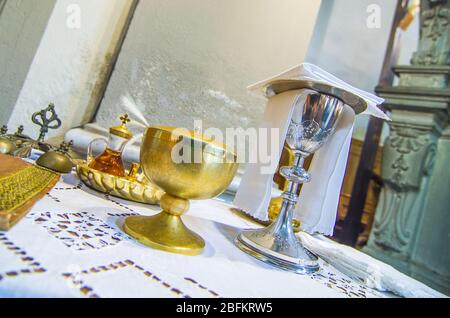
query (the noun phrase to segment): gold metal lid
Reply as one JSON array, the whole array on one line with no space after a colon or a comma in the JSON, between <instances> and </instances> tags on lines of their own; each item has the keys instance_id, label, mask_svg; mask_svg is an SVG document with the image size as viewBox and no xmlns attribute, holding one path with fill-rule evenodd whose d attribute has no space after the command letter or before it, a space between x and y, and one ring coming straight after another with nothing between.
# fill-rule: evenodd
<instances>
[{"instance_id":1,"label":"gold metal lid","mask_svg":"<svg viewBox=\"0 0 450 318\"><path fill-rule=\"evenodd\" d=\"M123 123L119 126L111 127L110 129L110 133L117 136L127 139L131 139L133 137L133 133L126 127L126 123L130 122L130 120L128 114L125 114L121 116L120 119L122 122Z\"/></svg>"}]
</instances>

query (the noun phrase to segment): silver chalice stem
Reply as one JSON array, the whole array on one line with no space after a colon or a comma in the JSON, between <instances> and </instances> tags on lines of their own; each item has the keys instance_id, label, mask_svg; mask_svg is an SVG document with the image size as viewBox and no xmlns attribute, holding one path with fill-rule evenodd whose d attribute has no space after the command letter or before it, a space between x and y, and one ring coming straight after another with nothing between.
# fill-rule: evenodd
<instances>
[{"instance_id":1,"label":"silver chalice stem","mask_svg":"<svg viewBox=\"0 0 450 318\"><path fill-rule=\"evenodd\" d=\"M306 158L299 151L295 151L295 164L291 167L284 167L280 169L280 173L288 180L288 185L287 189L283 194L283 203L277 219L267 228L260 230L247 230L242 232L237 236L236 241L237 246L242 250L264 262L274 265L283 269L292 271L302 274L312 274L320 269L317 256L305 248L298 237L296 236L292 225L294 209L298 199L298 191L301 184L306 183L310 181L310 174L302 167Z\"/></svg>"}]
</instances>

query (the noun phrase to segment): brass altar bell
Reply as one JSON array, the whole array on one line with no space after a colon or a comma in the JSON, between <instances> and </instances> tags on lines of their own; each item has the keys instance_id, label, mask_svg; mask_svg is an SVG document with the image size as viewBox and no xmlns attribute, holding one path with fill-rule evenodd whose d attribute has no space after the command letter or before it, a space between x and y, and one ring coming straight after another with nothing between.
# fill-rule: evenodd
<instances>
[{"instance_id":1,"label":"brass altar bell","mask_svg":"<svg viewBox=\"0 0 450 318\"><path fill-rule=\"evenodd\" d=\"M37 165L51 170L56 172L65 174L71 172L74 165L70 157L69 153L71 146L72 148L73 143L72 141L68 142L70 143L62 142L57 150L51 150L47 152L38 158L36 162Z\"/></svg>"},{"instance_id":2,"label":"brass altar bell","mask_svg":"<svg viewBox=\"0 0 450 318\"><path fill-rule=\"evenodd\" d=\"M20 125L17 129L15 133L11 134L6 134L5 132L5 137L10 140L15 144L16 148L21 148L25 142L33 141L32 140L32 138L27 135L24 134L24 126L22 125ZM7 130L6 126L4 126L6 130L7 132Z\"/></svg>"},{"instance_id":3,"label":"brass altar bell","mask_svg":"<svg viewBox=\"0 0 450 318\"><path fill-rule=\"evenodd\" d=\"M122 153L124 148L127 143L133 136L132 132L128 129L126 125L130 120L128 114L123 114L120 118L123 124L110 128L110 133L108 141L102 138L98 138L91 141L88 148L88 166L93 169L120 177L125 177L125 170L122 158ZM93 142L101 141L106 144L106 149L97 157L93 158L92 151Z\"/></svg>"},{"instance_id":4,"label":"brass altar bell","mask_svg":"<svg viewBox=\"0 0 450 318\"><path fill-rule=\"evenodd\" d=\"M11 138L8 138L7 133L8 129L6 125L3 125L1 129L0 130L0 154L12 154L17 148L14 142L9 139Z\"/></svg>"},{"instance_id":5,"label":"brass altar bell","mask_svg":"<svg viewBox=\"0 0 450 318\"><path fill-rule=\"evenodd\" d=\"M18 147L20 147L24 142L32 140L32 138L25 134L24 133L24 126L22 125L20 125L17 129L15 133L8 136L15 142Z\"/></svg>"}]
</instances>

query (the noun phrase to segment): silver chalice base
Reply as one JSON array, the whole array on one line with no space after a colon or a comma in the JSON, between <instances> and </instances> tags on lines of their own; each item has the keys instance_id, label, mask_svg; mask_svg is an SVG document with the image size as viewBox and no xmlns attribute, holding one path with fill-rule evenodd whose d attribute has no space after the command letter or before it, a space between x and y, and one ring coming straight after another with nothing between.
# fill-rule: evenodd
<instances>
[{"instance_id":1,"label":"silver chalice base","mask_svg":"<svg viewBox=\"0 0 450 318\"><path fill-rule=\"evenodd\" d=\"M285 270L294 272L298 274L311 274L317 272L320 268L317 256L312 253L304 247L295 235L280 239L281 238L267 228L266 231L256 230L247 230L242 232L235 238L235 245L243 251L259 260Z\"/></svg>"}]
</instances>

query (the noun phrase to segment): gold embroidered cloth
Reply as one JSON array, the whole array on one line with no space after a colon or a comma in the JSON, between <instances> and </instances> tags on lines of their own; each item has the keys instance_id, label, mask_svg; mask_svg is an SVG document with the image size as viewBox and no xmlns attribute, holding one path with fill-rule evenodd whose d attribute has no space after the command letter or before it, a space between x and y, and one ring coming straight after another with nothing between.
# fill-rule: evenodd
<instances>
[{"instance_id":1,"label":"gold embroidered cloth","mask_svg":"<svg viewBox=\"0 0 450 318\"><path fill-rule=\"evenodd\" d=\"M4 155L0 155L0 230L8 230L18 222L32 207L40 199L53 188L59 179L59 174L43 168L26 163L20 159Z\"/></svg>"}]
</instances>

